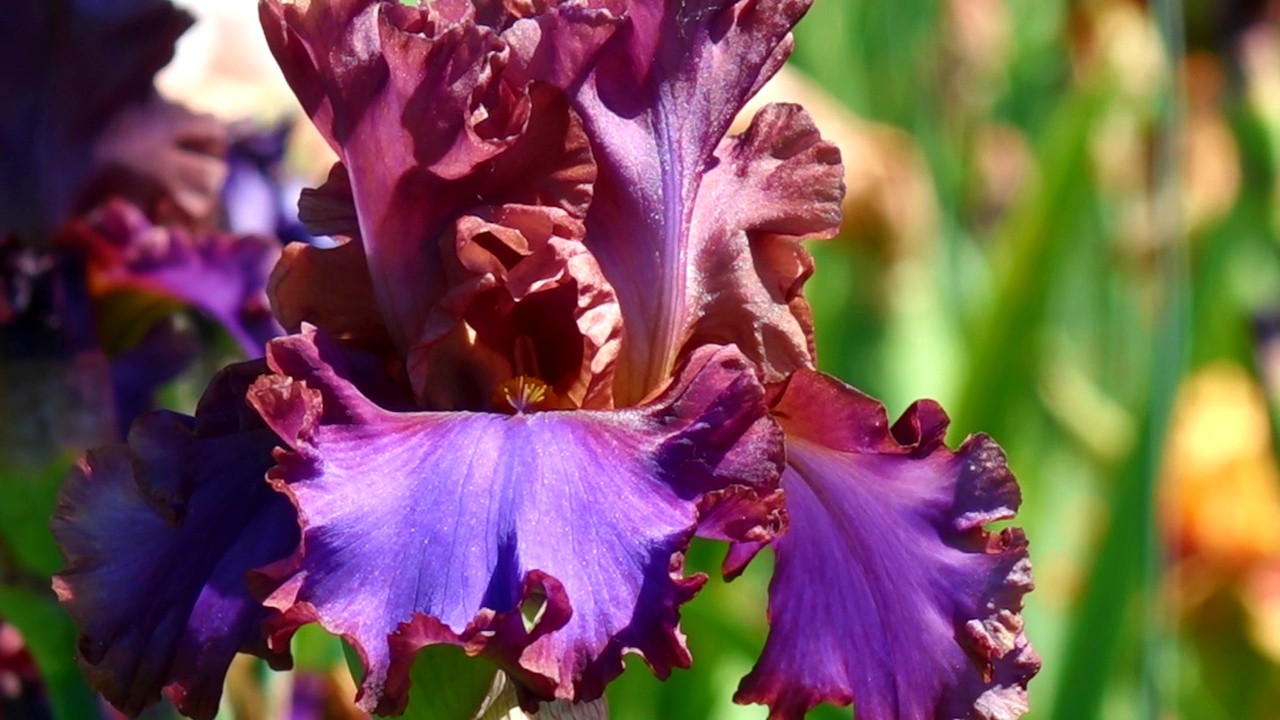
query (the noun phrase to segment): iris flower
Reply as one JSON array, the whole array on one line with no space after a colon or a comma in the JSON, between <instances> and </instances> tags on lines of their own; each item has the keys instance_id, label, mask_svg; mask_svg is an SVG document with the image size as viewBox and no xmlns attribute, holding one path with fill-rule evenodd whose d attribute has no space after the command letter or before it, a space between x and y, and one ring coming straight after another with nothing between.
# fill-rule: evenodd
<instances>
[{"instance_id":1,"label":"iris flower","mask_svg":"<svg viewBox=\"0 0 1280 720\"><path fill-rule=\"evenodd\" d=\"M731 542L725 573L732 578L765 546L775 554L768 643L735 699L768 705L772 718L796 718L818 703L855 704L859 719L1016 718L1025 710L1025 686L1040 664L1023 634L1022 597L1032 586L1024 534L985 526L1013 516L1021 497L1000 448L983 435L948 449L944 411L922 400L891 425L882 404L815 369L813 323L801 289L814 267L801 242L836 234L842 190L840 157L798 105L767 105L741 136L725 137L733 117L785 60L808 0L437 0L411 8L393 0L263 0L259 8L270 46L307 112L341 160L325 184L303 195L301 212L313 231L341 238L335 248L290 245L274 271L269 293L277 319L291 334L268 343L264 359L228 367L210 386L193 417L160 411L137 421L126 444L91 451L66 485L53 526L69 562L54 586L82 630L80 649L88 676L115 706L135 714L166 690L187 715L213 717L229 661L240 650L286 667L291 634L313 621L352 644L364 665L359 704L382 715L404 711L413 656L423 647L446 642L493 661L516 681L525 702L594 700L623 669L623 653L640 654L659 678L691 663L678 615L707 579L683 572L683 554L695 535Z\"/></svg>"}]
</instances>

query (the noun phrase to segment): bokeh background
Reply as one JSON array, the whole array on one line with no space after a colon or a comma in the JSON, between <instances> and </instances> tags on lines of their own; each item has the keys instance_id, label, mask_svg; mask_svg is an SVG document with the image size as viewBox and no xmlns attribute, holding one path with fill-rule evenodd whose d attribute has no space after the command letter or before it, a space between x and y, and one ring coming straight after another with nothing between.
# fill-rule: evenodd
<instances>
[{"instance_id":1,"label":"bokeh background","mask_svg":"<svg viewBox=\"0 0 1280 720\"><path fill-rule=\"evenodd\" d=\"M819 0L796 31L796 54L761 100L801 102L843 151L848 191L842 235L813 247L818 270L806 287L816 315L820 366L902 411L917 397L937 398L951 414L953 443L974 432L988 432L1005 448L1023 489L1024 505L1017 521L1031 538L1037 588L1026 601L1027 630L1045 665L1030 689L1033 720L1158 718L1268 720L1280 717L1280 476L1276 456L1280 382L1280 3L1271 0ZM728 587L715 574L723 548L702 543L688 561L714 578L683 614L696 666L661 683L635 661L607 696L614 718L764 718L763 708L734 706L730 696L764 644L768 557ZM158 79L162 94L227 120L250 119L264 126L299 115L262 42L250 0L190 1L201 22L180 42L178 58ZM19 599L12 588L0 588L0 615L40 632L23 651L12 627L0 633L0 691L39 681L62 720L74 718L83 689L69 663L70 629L55 606ZM236 667L224 709L225 718L274 718L303 681L345 693L352 687L331 644L304 634L297 678L268 676L250 661ZM321 180L329 158L302 122L292 137L283 172L297 186ZM224 341L165 391L166 405L189 411L205 378L235 351ZM31 520L46 499L9 497L6 524ZM46 466L51 477L64 472L73 449ZM813 717L849 717L849 710L823 707ZM33 681L32 652L45 676ZM829 632L816 616L811 632Z\"/></svg>"}]
</instances>

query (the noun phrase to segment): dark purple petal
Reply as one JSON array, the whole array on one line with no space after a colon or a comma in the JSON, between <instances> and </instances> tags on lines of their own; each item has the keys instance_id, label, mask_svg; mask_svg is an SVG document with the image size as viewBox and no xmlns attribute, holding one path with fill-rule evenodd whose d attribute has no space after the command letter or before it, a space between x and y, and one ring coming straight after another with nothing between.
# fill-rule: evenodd
<instances>
[{"instance_id":1,"label":"dark purple petal","mask_svg":"<svg viewBox=\"0 0 1280 720\"><path fill-rule=\"evenodd\" d=\"M800 718L817 703L854 704L859 720L931 720L938 717L1013 720L1026 711L1026 686L1041 664L1023 633L1022 599L1032 586L1026 539L1020 530L986 531L987 523L1013 517L1021 497L1001 451L987 436L972 436L953 452L943 442L948 418L935 403L915 403L891 429L882 404L833 379L811 371L800 371L792 378L772 411L787 435L788 464L782 479L790 522L789 531L772 544L778 561L770 588L770 634L758 665L743 681L735 700L770 705L771 718ZM730 557L729 571L738 570L754 547L747 546Z\"/></svg>"},{"instance_id":2,"label":"dark purple petal","mask_svg":"<svg viewBox=\"0 0 1280 720\"><path fill-rule=\"evenodd\" d=\"M128 443L96 449L78 463L63 489L52 529L67 559L67 567L54 579L54 588L81 630L79 648L86 676L111 703L131 716L159 699L164 688L184 714L201 719L215 716L226 671L236 651L256 653L280 668L289 664L288 653L268 651L261 626L272 612L250 596L246 582L247 571L285 557L298 545L298 522L288 499L271 489L265 478L278 438L245 408L243 398L247 383L263 369L261 362L229 367L214 381L193 418L163 411L146 415L133 426Z\"/></svg>"},{"instance_id":3,"label":"dark purple petal","mask_svg":"<svg viewBox=\"0 0 1280 720\"><path fill-rule=\"evenodd\" d=\"M115 402L116 416L121 438L126 436L129 428L140 415L155 408L156 394L160 388L186 370L202 350L198 335L189 319L179 315L172 315L156 322L135 345L111 359L110 366L112 391Z\"/></svg>"},{"instance_id":4,"label":"dark purple petal","mask_svg":"<svg viewBox=\"0 0 1280 720\"><path fill-rule=\"evenodd\" d=\"M794 109L769 111L742 139L721 143L736 113L783 62L791 50L789 31L809 7L809 0L639 0L631 4L628 25L611 39L573 103L589 131L599 169L586 242L617 290L627 323L618 389L623 404L644 396L667 377L694 333L730 335L776 382L796 367L810 365L805 308L791 308L807 268L773 269L775 262L808 262L802 253L787 246L776 250L771 235L810 237L831 235L837 226L841 173L835 148L819 140L806 116ZM739 310L732 324L723 319L745 302L751 304L754 322ZM707 307L727 288L722 307ZM699 327L706 316L717 316L708 328ZM746 329L725 327L744 322Z\"/></svg>"},{"instance_id":5,"label":"dark purple petal","mask_svg":"<svg viewBox=\"0 0 1280 720\"><path fill-rule=\"evenodd\" d=\"M88 259L90 288L97 296L118 290L137 290L187 302L214 317L242 346L249 356L259 353L266 341L282 332L271 316L265 292L267 280L280 253L279 243L270 238L255 236L234 236L217 233L194 234L180 228L153 225L136 207L121 201L110 201L70 228L64 241L82 251Z\"/></svg>"},{"instance_id":6,"label":"dark purple petal","mask_svg":"<svg viewBox=\"0 0 1280 720\"><path fill-rule=\"evenodd\" d=\"M744 489L769 497L781 459L781 436L764 411L763 392L746 360L730 348L706 348L694 354L682 375L656 402L642 408L622 411L553 411L511 415L475 413L389 413L370 403L348 382L322 339L313 332L273 341L268 359L280 375L260 378L249 396L264 418L293 448L270 474L277 486L293 498L303 522L303 542L293 558L263 571L263 580L277 587L266 603L284 612L273 641L282 642L299 625L314 621L354 643L366 666L360 704L381 714L403 710L413 654L427 644L452 643L492 658L519 678L530 697L590 700L621 670L623 650L639 651L660 677L691 660L677 626L679 606L695 594L705 576L683 577L683 554L701 514L710 513L723 494ZM775 520L763 502L757 524ZM538 612L526 625L522 610Z\"/></svg>"},{"instance_id":7,"label":"dark purple petal","mask_svg":"<svg viewBox=\"0 0 1280 720\"><path fill-rule=\"evenodd\" d=\"M439 307L456 282L448 268L458 265L452 240L454 224L464 215L499 216L508 205L538 205L561 211L576 220L578 241L595 173L586 139L561 90L580 77L587 63L618 21L604 0L581 3L549 3L534 17L516 18L506 3L447 2L408 7L394 1L350 0L305 5L273 0L262 5L262 16L269 43L296 93L345 166L372 285L393 341L415 370L412 378L420 395L427 395L422 369L432 345L459 331L462 318ZM333 202L343 183L332 177L325 193L308 197L305 217L343 218ZM323 327L323 318L301 318Z\"/></svg>"}]
</instances>

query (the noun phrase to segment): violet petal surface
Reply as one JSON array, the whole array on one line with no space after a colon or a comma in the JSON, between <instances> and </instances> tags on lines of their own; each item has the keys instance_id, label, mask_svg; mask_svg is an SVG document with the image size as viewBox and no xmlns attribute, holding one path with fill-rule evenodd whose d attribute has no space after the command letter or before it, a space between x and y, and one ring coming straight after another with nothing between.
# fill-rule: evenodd
<instances>
[{"instance_id":1,"label":"violet petal surface","mask_svg":"<svg viewBox=\"0 0 1280 720\"><path fill-rule=\"evenodd\" d=\"M272 637L283 643L296 627L313 620L357 646L366 666L360 703L379 714L400 712L406 702L408 671L417 648L444 641L492 658L518 678L530 697L593 700L621 670L624 649L641 653L659 677L691 661L678 628L678 608L695 594L705 577L683 577L681 558L701 514L711 511L724 493L748 490L772 498L781 458L781 434L764 412L763 392L747 362L731 348L707 348L693 355L683 374L656 402L642 408L617 411L552 411L527 414L387 412L372 404L342 377L344 370L321 336L314 331L273 341L268 359L278 374L260 379L250 393L251 402L294 450L281 456L270 477L297 504L304 536L296 556L261 573L277 589L266 602L285 613ZM760 524L774 508L762 502ZM527 623L521 612L541 608Z\"/></svg>"},{"instance_id":2,"label":"violet petal surface","mask_svg":"<svg viewBox=\"0 0 1280 720\"><path fill-rule=\"evenodd\" d=\"M202 720L215 716L226 672L235 652L254 652L281 668L289 664L288 653L269 652L260 626L272 612L250 596L245 576L250 570L287 556L297 545L299 534L294 508L265 481L278 438L247 410L242 398L249 381L264 369L260 361L229 367L214 380L194 418L163 411L145 415L133 426L129 444L95 449L80 461L64 486L52 529L67 558L67 567L54 579L54 588L81 630L79 648L84 669L92 684L114 705L131 716L159 700L164 688L184 714Z\"/></svg>"},{"instance_id":3,"label":"violet petal surface","mask_svg":"<svg viewBox=\"0 0 1280 720\"><path fill-rule=\"evenodd\" d=\"M891 429L883 405L852 388L812 371L800 371L792 378L772 411L787 434L788 465L782 480L791 524L788 532L772 544L777 562L769 593L770 635L757 666L743 681L735 700L770 705L770 718L800 718L817 703L853 704L861 720L930 720L937 718L1014 719L1026 711L1026 684L1040 667L1023 631L1022 596L1033 587L1025 538L1020 530L986 531L987 523L1012 517L1021 498L1002 451L986 436L972 436L953 452L943 444L947 415L933 402L915 403ZM730 555L729 573L738 570L756 546L743 546Z\"/></svg>"}]
</instances>

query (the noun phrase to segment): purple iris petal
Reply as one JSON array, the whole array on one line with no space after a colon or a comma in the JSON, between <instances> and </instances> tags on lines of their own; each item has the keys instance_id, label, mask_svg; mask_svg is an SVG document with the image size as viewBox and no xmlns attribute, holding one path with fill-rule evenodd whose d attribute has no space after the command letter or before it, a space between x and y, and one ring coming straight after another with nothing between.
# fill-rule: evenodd
<instances>
[{"instance_id":1,"label":"purple iris petal","mask_svg":"<svg viewBox=\"0 0 1280 720\"><path fill-rule=\"evenodd\" d=\"M69 562L53 587L81 630L79 647L87 677L108 700L127 714L137 714L167 690L183 713L196 718L211 718L216 714L224 676L236 651L254 652L283 667L289 663L288 654L268 651L260 626L272 612L250 597L245 578L249 570L283 558L297 546L299 534L295 511L286 498L273 490L265 479L278 438L243 404L244 388L263 368L261 361L229 367L215 379L193 418L166 412L147 414L134 425L129 444L94 449L78 464L63 489L52 528Z\"/></svg>"},{"instance_id":2,"label":"purple iris petal","mask_svg":"<svg viewBox=\"0 0 1280 720\"><path fill-rule=\"evenodd\" d=\"M635 410L515 413L389 413L372 404L342 377L344 370L325 359L334 355L313 331L272 342L268 360L279 375L259 379L249 399L294 451L281 456L270 477L296 503L303 526L303 541L294 557L262 572L278 588L266 602L285 613L273 637L280 641L299 625L315 620L358 647L366 668L360 704L379 713L398 713L405 705L409 668L417 648L434 643L454 643L494 659L519 678L531 697L588 700L599 696L607 682L621 672L623 651L639 651L660 677L691 661L678 627L678 608L695 594L705 577L682 577L683 554L700 516L711 511L722 496L746 489L770 498L781 459L781 435L765 413L762 389L745 360L731 348L705 348L694 354L680 378L654 403ZM771 504L760 502L756 525L776 521ZM527 624L521 611L539 610Z\"/></svg>"},{"instance_id":3,"label":"purple iris petal","mask_svg":"<svg viewBox=\"0 0 1280 720\"><path fill-rule=\"evenodd\" d=\"M792 378L772 411L787 435L788 464L782 479L790 522L789 531L772 544L778 560L770 589L770 636L757 666L744 680L735 699L770 705L772 718L800 718L817 703L853 704L860 720L923 720L943 717L1012 720L1026 711L1026 685L1040 665L1023 632L1022 597L1032 586L1026 540L1020 530L986 531L984 525L1013 516L1021 496L999 448L986 436L972 436L954 453L943 444L947 417L935 403L914 404L891 429L882 404L833 379L811 371L800 371ZM745 546L730 555L729 572L736 572L758 546Z\"/></svg>"},{"instance_id":4,"label":"purple iris petal","mask_svg":"<svg viewBox=\"0 0 1280 720\"><path fill-rule=\"evenodd\" d=\"M519 5L506 3L437 2L410 8L392 0L345 0L305 4L272 0L261 5L268 42L303 105L350 172L350 185L373 288L394 342L414 368L423 363L420 346L442 340L444 327L457 328L460 318L440 316L440 302L452 287L444 272L454 248L443 242L459 215L497 213L507 204L554 207L579 220L585 215L594 170L581 128L558 92L577 79L617 21L605 1L546 3L544 10L528 18L511 15ZM420 395L426 391L421 371L412 375Z\"/></svg>"},{"instance_id":5,"label":"purple iris petal","mask_svg":"<svg viewBox=\"0 0 1280 720\"><path fill-rule=\"evenodd\" d=\"M738 110L783 63L791 48L789 31L808 8L810 0L641 0L630 4L628 26L613 37L573 102L587 127L599 168L586 243L617 290L627 325L618 387L624 404L644 396L666 378L693 334L732 334L723 327L700 328L707 315L737 315L733 322L750 327L732 339L766 371L766 381L781 380L789 370L810 364L806 309L799 299L798 319L790 312L807 269L764 269L754 278L752 265L778 261L768 235L830 236L838 226L841 173L836 149L818 139L806 117L796 109L772 111L741 140L720 144ZM782 274L794 277L787 287L771 287ZM723 296L724 308L707 307ZM740 309L747 302L755 318Z\"/></svg>"},{"instance_id":6,"label":"purple iris petal","mask_svg":"<svg viewBox=\"0 0 1280 720\"><path fill-rule=\"evenodd\" d=\"M67 242L77 245L88 257L90 288L98 295L125 288L149 292L187 302L204 311L217 320L250 356L260 353L266 341L282 332L271 316L265 292L268 277L280 253L279 243L267 237L190 233L180 228L153 225L136 207L122 201L111 201L99 208L67 232Z\"/></svg>"}]
</instances>

